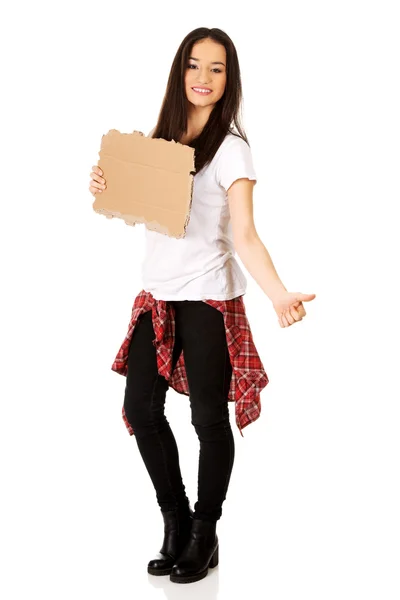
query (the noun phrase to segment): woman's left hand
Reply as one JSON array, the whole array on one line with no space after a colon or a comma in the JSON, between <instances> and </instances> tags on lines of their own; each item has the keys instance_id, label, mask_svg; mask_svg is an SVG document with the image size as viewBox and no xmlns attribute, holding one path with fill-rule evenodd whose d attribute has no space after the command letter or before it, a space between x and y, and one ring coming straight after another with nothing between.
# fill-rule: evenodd
<instances>
[{"instance_id":1,"label":"woman's left hand","mask_svg":"<svg viewBox=\"0 0 400 600\"><path fill-rule=\"evenodd\" d=\"M317 296L314 294L305 294L298 292L293 293L287 292L282 292L273 302L273 306L278 316L278 321L281 327L287 327L300 320L307 314L303 306L302 302L307 302L312 300Z\"/></svg>"}]
</instances>

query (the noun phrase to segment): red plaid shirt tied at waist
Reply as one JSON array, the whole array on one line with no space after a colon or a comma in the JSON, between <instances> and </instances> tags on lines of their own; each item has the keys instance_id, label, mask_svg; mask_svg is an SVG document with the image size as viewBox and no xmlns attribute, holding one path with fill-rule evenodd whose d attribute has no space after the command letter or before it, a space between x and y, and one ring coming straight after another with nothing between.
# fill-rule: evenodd
<instances>
[{"instance_id":1,"label":"red plaid shirt tied at waist","mask_svg":"<svg viewBox=\"0 0 400 600\"><path fill-rule=\"evenodd\" d=\"M254 343L242 296L229 300L202 300L223 314L225 326L227 343L232 367L232 375L228 399L235 402L235 415L236 423L242 436L242 429L259 418L261 410L260 393L269 381ZM135 299L127 333L110 369L126 377L128 369L128 352L134 329L140 314L152 310L152 320L155 336L153 343L156 349L158 371L160 375L164 376L172 388L179 393L189 396L189 386L185 368L184 356L182 351L172 373L172 352L174 347L175 329L175 309L168 301L154 299L151 293L142 290ZM122 406L122 417L130 435L134 434Z\"/></svg>"}]
</instances>

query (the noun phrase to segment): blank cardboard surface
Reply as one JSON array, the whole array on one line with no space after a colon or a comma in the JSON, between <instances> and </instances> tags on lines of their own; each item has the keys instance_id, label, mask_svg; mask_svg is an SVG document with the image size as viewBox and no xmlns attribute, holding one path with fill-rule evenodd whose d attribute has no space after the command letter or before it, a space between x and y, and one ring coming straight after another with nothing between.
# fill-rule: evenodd
<instances>
[{"instance_id":1,"label":"blank cardboard surface","mask_svg":"<svg viewBox=\"0 0 400 600\"><path fill-rule=\"evenodd\" d=\"M145 137L142 132L123 133L113 129L102 137L98 166L102 169L106 184L106 189L96 194L93 206L94 211L105 216L121 218L129 225L144 223L147 228L169 236L179 238L184 237L190 217L193 187L194 161L194 149L174 141Z\"/></svg>"}]
</instances>

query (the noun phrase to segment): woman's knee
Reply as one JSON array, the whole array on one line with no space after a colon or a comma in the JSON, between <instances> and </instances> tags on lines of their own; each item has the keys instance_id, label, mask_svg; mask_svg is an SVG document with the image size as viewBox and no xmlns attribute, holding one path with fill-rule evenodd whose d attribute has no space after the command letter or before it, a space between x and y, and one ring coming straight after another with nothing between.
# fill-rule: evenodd
<instances>
[{"instance_id":1,"label":"woman's knee","mask_svg":"<svg viewBox=\"0 0 400 600\"><path fill-rule=\"evenodd\" d=\"M124 408L125 414L129 422L133 429L143 429L151 427L155 425L159 426L164 424L166 419L164 412L166 393L168 385L164 377L157 375L152 381L148 381L145 386L131 380L126 384L124 400Z\"/></svg>"},{"instance_id":2,"label":"woman's knee","mask_svg":"<svg viewBox=\"0 0 400 600\"><path fill-rule=\"evenodd\" d=\"M230 427L229 411L227 402L220 404L212 404L200 403L196 405L192 405L192 417L191 422L195 429L199 439L214 439L222 437L225 437L226 429Z\"/></svg>"}]
</instances>

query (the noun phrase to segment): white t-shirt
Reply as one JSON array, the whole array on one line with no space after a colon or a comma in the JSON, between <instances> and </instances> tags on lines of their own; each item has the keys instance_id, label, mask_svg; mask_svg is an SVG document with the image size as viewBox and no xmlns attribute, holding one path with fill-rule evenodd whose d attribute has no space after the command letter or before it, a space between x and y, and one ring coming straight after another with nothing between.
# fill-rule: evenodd
<instances>
[{"instance_id":1,"label":"white t-shirt","mask_svg":"<svg viewBox=\"0 0 400 600\"><path fill-rule=\"evenodd\" d=\"M228 133L211 162L194 177L191 211L185 237L179 239L146 229L146 250L142 268L143 289L151 293L156 300L227 300L245 294L248 281L235 258L227 192L232 183L239 178L256 179L250 147L243 139L233 134Z\"/></svg>"}]
</instances>

